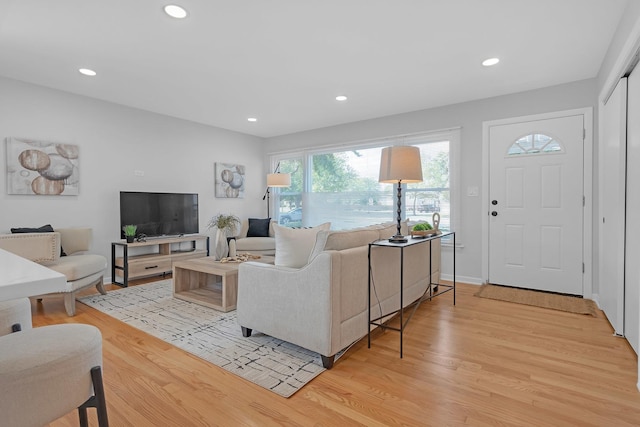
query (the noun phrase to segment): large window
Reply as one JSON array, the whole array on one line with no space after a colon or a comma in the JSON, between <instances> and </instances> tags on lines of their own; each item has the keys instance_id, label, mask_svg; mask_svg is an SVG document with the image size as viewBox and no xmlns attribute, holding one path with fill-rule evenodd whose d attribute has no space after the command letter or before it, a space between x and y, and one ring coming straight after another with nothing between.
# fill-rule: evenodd
<instances>
[{"instance_id":1,"label":"large window","mask_svg":"<svg viewBox=\"0 0 640 427\"><path fill-rule=\"evenodd\" d=\"M280 224L295 227L316 225L330 220L333 229L345 229L395 220L397 207L396 185L378 183L381 149L391 145L413 145L420 148L424 180L420 183L403 185L402 199L402 217L413 221L432 221L433 213L438 212L441 218L440 229L450 230L454 224L455 208L455 177L458 140L458 130L382 139L364 144L345 144L338 148L334 147L321 148L302 152L273 155L271 159L274 164L280 163L280 171L292 174L292 182L289 188L278 189L274 194L276 218Z\"/></svg>"}]
</instances>

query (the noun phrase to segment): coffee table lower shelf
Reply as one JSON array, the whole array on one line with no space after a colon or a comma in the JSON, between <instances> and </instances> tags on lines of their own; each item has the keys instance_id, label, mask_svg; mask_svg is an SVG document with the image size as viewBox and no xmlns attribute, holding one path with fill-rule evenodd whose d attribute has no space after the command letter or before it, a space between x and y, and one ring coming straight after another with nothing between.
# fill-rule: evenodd
<instances>
[{"instance_id":1,"label":"coffee table lower shelf","mask_svg":"<svg viewBox=\"0 0 640 427\"><path fill-rule=\"evenodd\" d=\"M203 262L197 263L193 260L173 263L174 297L213 308L220 311L227 312L236 308L237 294L237 268L224 268L228 265L221 265L203 257Z\"/></svg>"},{"instance_id":2,"label":"coffee table lower shelf","mask_svg":"<svg viewBox=\"0 0 640 427\"><path fill-rule=\"evenodd\" d=\"M223 312L227 312L236 309L238 286L238 263L223 263L216 261L211 257L205 257L196 259L174 262L173 269L174 297L180 299L212 308ZM273 263L273 257L263 257L257 262Z\"/></svg>"}]
</instances>

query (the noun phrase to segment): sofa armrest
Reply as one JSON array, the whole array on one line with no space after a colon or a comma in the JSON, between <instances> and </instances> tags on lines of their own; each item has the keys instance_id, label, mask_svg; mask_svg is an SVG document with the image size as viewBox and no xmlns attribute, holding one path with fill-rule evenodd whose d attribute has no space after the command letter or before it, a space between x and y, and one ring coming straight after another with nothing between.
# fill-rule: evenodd
<instances>
[{"instance_id":1,"label":"sofa armrest","mask_svg":"<svg viewBox=\"0 0 640 427\"><path fill-rule=\"evenodd\" d=\"M44 264L57 261L60 254L60 233L54 232L52 233L27 233L5 234L0 235L0 248L17 255L35 262Z\"/></svg>"},{"instance_id":2,"label":"sofa armrest","mask_svg":"<svg viewBox=\"0 0 640 427\"><path fill-rule=\"evenodd\" d=\"M66 228L56 229L60 234L61 245L66 254L70 255L76 253L89 251L92 234L92 228L78 227L76 228Z\"/></svg>"},{"instance_id":3,"label":"sofa armrest","mask_svg":"<svg viewBox=\"0 0 640 427\"><path fill-rule=\"evenodd\" d=\"M298 269L253 262L244 263L239 266L237 312L239 326L257 330L266 334L292 343L327 356L334 355L333 348L339 346L339 281L339 277L332 277L336 262L340 262L339 257L330 253L322 253L306 266Z\"/></svg>"}]
</instances>

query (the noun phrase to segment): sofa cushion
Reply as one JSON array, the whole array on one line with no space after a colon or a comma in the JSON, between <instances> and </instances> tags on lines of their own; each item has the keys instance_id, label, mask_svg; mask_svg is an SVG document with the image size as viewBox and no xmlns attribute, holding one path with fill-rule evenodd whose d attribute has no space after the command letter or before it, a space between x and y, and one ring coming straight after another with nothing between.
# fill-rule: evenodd
<instances>
[{"instance_id":1,"label":"sofa cushion","mask_svg":"<svg viewBox=\"0 0 640 427\"><path fill-rule=\"evenodd\" d=\"M328 230L319 232L317 236L314 246L309 256L308 262L310 262L319 254L326 250L342 250L359 246L365 245L379 238L379 233L377 225L359 228L353 229L332 231Z\"/></svg>"},{"instance_id":2,"label":"sofa cushion","mask_svg":"<svg viewBox=\"0 0 640 427\"><path fill-rule=\"evenodd\" d=\"M387 239L397 233L397 222L389 222L352 229L329 231L320 231L317 235L315 244L309 256L308 263L319 254L325 250L336 250L338 251L366 245L380 239ZM408 221L406 220L401 223L401 230L404 235L408 234Z\"/></svg>"},{"instance_id":3,"label":"sofa cushion","mask_svg":"<svg viewBox=\"0 0 640 427\"><path fill-rule=\"evenodd\" d=\"M387 239L393 236L397 233L397 222L389 222L383 223L378 225L379 229L379 239ZM409 233L408 220L401 221L401 234L406 236L410 234Z\"/></svg>"},{"instance_id":4,"label":"sofa cushion","mask_svg":"<svg viewBox=\"0 0 640 427\"><path fill-rule=\"evenodd\" d=\"M254 218L248 218L248 224L247 237L269 237L269 229L271 218L258 219Z\"/></svg>"},{"instance_id":5,"label":"sofa cushion","mask_svg":"<svg viewBox=\"0 0 640 427\"><path fill-rule=\"evenodd\" d=\"M310 255L314 247L316 240L316 236L318 232L330 229L330 223L329 222L310 228L305 228L297 229L280 226L274 223L276 252L274 265L299 268L307 264Z\"/></svg>"},{"instance_id":6,"label":"sofa cushion","mask_svg":"<svg viewBox=\"0 0 640 427\"><path fill-rule=\"evenodd\" d=\"M272 237L252 237L250 238L236 238L236 250L241 252L246 251L260 251L275 250L275 239Z\"/></svg>"},{"instance_id":7,"label":"sofa cushion","mask_svg":"<svg viewBox=\"0 0 640 427\"><path fill-rule=\"evenodd\" d=\"M75 281L91 275L107 268L107 261L104 256L92 254L85 254L83 255L73 255L58 259L55 263L45 265L49 268L65 275L68 281Z\"/></svg>"},{"instance_id":8,"label":"sofa cushion","mask_svg":"<svg viewBox=\"0 0 640 427\"><path fill-rule=\"evenodd\" d=\"M337 231L333 231L328 234L324 250L342 250L367 245L379 238L379 231L371 228L363 228L359 229Z\"/></svg>"}]
</instances>

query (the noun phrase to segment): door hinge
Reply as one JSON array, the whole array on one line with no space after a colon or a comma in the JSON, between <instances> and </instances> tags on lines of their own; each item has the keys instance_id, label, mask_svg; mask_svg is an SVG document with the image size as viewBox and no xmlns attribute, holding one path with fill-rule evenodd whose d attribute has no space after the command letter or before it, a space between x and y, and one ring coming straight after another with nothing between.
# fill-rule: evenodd
<instances>
[{"instance_id":1,"label":"door hinge","mask_svg":"<svg viewBox=\"0 0 640 427\"><path fill-rule=\"evenodd\" d=\"M585 265L586 264L582 263L582 272L584 275L585 271Z\"/></svg>"},{"instance_id":2,"label":"door hinge","mask_svg":"<svg viewBox=\"0 0 640 427\"><path fill-rule=\"evenodd\" d=\"M586 138L586 130L587 129L583 128L583 140L587 139Z\"/></svg>"},{"instance_id":3,"label":"door hinge","mask_svg":"<svg viewBox=\"0 0 640 427\"><path fill-rule=\"evenodd\" d=\"M583 203L583 207L585 207L586 201L586 199L584 195L583 196L583 201L582 199Z\"/></svg>"}]
</instances>

